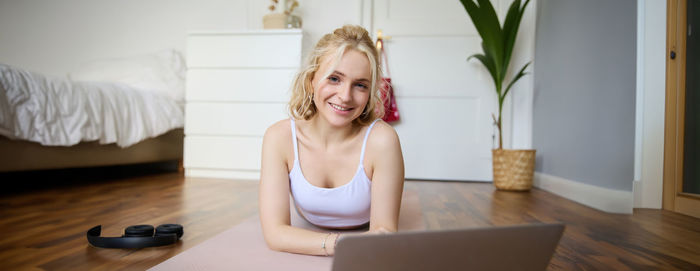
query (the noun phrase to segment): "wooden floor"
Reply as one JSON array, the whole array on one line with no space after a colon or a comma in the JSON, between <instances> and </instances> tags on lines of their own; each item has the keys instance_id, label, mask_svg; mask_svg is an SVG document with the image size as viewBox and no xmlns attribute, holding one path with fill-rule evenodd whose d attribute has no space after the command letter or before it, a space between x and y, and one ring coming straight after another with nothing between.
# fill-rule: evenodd
<instances>
[{"instance_id":1,"label":"wooden floor","mask_svg":"<svg viewBox=\"0 0 700 271\"><path fill-rule=\"evenodd\" d=\"M72 172L49 175L0 174L3 183L23 184L24 188L17 190L5 190L0 199L0 270L27 270L146 269L210 238L257 212L257 182L187 178L177 173L135 174L123 174L124 168L95 171L86 177ZM566 230L549 266L550 270L700 270L700 219L660 210L639 209L632 215L607 214L537 189L527 193L495 191L490 183L471 183L407 181L404 189L418 191L427 229L442 229L541 222L562 222L566 224ZM135 250L103 249L92 247L86 241L86 231L96 225L103 224L103 236L120 236L127 225L140 224L158 225L162 223L178 223L184 225L185 233L181 242L173 246Z\"/></svg>"}]
</instances>

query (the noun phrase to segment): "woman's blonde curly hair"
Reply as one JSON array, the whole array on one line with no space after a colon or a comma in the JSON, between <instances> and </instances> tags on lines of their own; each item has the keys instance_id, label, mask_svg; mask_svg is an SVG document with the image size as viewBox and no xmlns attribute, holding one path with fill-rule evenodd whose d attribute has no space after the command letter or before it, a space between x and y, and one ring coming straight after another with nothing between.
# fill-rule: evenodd
<instances>
[{"instance_id":1,"label":"woman's blonde curly hair","mask_svg":"<svg viewBox=\"0 0 700 271\"><path fill-rule=\"evenodd\" d=\"M312 80L319 68L322 57L335 54L335 65L337 65L342 56L346 51L351 49L364 53L368 58L370 65L370 95L369 100L362 114L352 122L362 125L366 125L378 118L383 117L384 112L384 108L379 91L379 84L382 73L377 50L367 30L360 26L352 25L346 25L342 27L335 29L332 33L324 35L318 42L308 58L305 64L296 75L291 88L291 97L288 104L290 113L293 118L307 120L311 119L317 112L316 105L312 102L313 92ZM327 77L333 69L329 69L329 73L321 78Z\"/></svg>"}]
</instances>

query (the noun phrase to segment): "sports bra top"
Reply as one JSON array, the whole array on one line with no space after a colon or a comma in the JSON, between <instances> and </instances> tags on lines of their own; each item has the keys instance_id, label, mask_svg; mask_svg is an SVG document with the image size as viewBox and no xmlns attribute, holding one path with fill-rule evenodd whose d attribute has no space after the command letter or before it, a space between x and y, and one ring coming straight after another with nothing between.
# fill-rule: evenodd
<instances>
[{"instance_id":1,"label":"sports bra top","mask_svg":"<svg viewBox=\"0 0 700 271\"><path fill-rule=\"evenodd\" d=\"M360 157L358 169L350 182L336 188L324 188L313 185L307 181L301 170L296 133L295 120L291 119L292 138L295 158L293 167L289 173L290 188L296 208L305 219L315 225L325 227L349 227L360 226L369 222L370 212L370 203L371 181L365 173L363 162L367 140L371 130L376 121L372 122L365 134Z\"/></svg>"}]
</instances>

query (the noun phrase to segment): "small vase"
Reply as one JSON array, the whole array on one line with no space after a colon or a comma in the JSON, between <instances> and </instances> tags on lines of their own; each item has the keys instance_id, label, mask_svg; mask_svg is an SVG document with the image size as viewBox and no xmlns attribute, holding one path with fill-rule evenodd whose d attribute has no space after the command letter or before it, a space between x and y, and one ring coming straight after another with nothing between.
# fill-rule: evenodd
<instances>
[{"instance_id":1,"label":"small vase","mask_svg":"<svg viewBox=\"0 0 700 271\"><path fill-rule=\"evenodd\" d=\"M288 15L286 19L285 27L288 29L299 28L301 28L302 24L301 18L299 16L293 15Z\"/></svg>"}]
</instances>

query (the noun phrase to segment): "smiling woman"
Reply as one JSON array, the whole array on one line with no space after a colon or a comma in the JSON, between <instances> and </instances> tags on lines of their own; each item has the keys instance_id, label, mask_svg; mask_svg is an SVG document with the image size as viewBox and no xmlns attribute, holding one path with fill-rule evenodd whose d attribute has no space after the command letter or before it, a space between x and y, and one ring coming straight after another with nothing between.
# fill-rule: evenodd
<instances>
[{"instance_id":1,"label":"smiling woman","mask_svg":"<svg viewBox=\"0 0 700 271\"><path fill-rule=\"evenodd\" d=\"M292 86L292 97L289 103L291 118L279 121L268 128L263 139L262 162L259 203L261 223L265 239L269 247L275 250L314 255L332 255L341 230L368 230L363 233L356 231L343 233L342 235L397 232L399 208L403 190L404 172L403 159L398 136L392 127L379 120L383 111L377 83L381 75L376 49L366 30L358 26L344 26L325 36L318 42L306 63L296 77ZM291 226L290 220L290 194L295 206L294 210L309 222L319 227L317 232Z\"/></svg>"},{"instance_id":2,"label":"smiling woman","mask_svg":"<svg viewBox=\"0 0 700 271\"><path fill-rule=\"evenodd\" d=\"M331 67L331 59L327 59L322 63L318 73L314 77L312 83L314 91L312 101L314 105L323 105L316 107L319 115L334 126L344 126L348 121L352 121L363 115L368 116L368 106L370 95L369 85L370 71L365 67L369 67L368 58L362 53L355 50L349 50L344 52L342 58L336 62L335 67ZM330 72L330 75L324 76L323 75Z\"/></svg>"},{"instance_id":3,"label":"smiling woman","mask_svg":"<svg viewBox=\"0 0 700 271\"><path fill-rule=\"evenodd\" d=\"M317 108L313 103L317 85L320 81L323 77L332 83L337 83L347 75L337 69L341 62L348 71L358 78L349 78L364 82L371 102L367 101L364 114L356 121L360 124L366 124L382 117L383 107L380 96L377 90L381 72L377 51L366 30L358 26L346 26L335 30L332 34L325 35L318 43L309 57L308 62L302 69L295 79L292 88L292 96L290 102L290 112L294 118L307 120L317 113ZM345 58L348 53L353 55Z\"/></svg>"}]
</instances>

